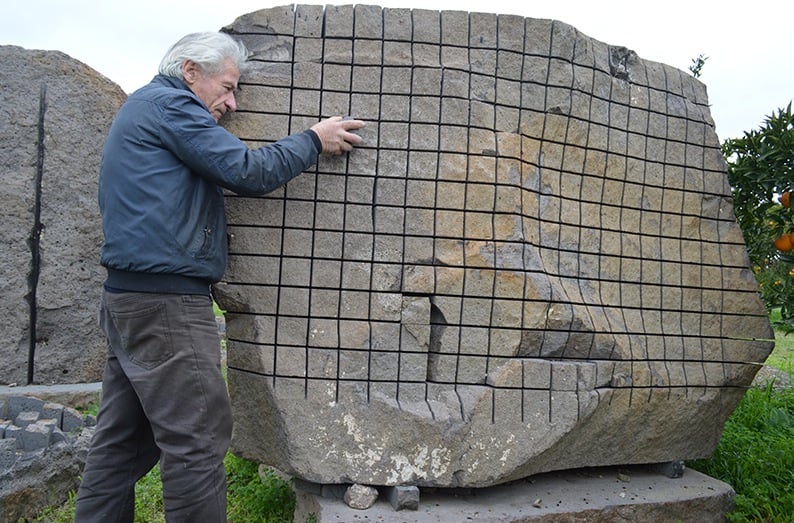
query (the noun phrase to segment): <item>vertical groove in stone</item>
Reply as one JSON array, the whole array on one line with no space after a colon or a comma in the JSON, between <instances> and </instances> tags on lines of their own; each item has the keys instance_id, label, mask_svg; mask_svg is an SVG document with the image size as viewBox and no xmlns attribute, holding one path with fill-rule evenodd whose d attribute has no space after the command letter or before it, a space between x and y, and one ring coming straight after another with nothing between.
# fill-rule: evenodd
<instances>
[{"instance_id":1,"label":"vertical groove in stone","mask_svg":"<svg viewBox=\"0 0 794 523\"><path fill-rule=\"evenodd\" d=\"M37 290L41 264L40 243L43 226L41 222L41 199L44 158L45 153L44 148L44 119L46 111L46 84L42 82L40 89L39 111L37 125L38 129L37 144L37 159L35 189L34 218L29 243L31 254L30 272L28 278L29 330L29 343L27 377L27 384L33 383L34 375L34 361L37 339L36 327L37 319Z\"/></svg>"}]
</instances>

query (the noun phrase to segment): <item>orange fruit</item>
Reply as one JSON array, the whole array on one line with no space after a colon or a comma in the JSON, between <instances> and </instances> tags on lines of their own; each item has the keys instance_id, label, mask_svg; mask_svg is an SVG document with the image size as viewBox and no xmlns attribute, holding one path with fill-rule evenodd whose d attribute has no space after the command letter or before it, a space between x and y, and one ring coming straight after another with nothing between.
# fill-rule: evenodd
<instances>
[{"instance_id":1,"label":"orange fruit","mask_svg":"<svg viewBox=\"0 0 794 523\"><path fill-rule=\"evenodd\" d=\"M780 196L779 200L782 205L787 208L791 207L790 206L791 200L791 191L786 191Z\"/></svg>"},{"instance_id":2,"label":"orange fruit","mask_svg":"<svg viewBox=\"0 0 794 523\"><path fill-rule=\"evenodd\" d=\"M792 234L784 234L774 240L774 244L777 249L783 252L788 252L794 249L794 244L792 241Z\"/></svg>"}]
</instances>

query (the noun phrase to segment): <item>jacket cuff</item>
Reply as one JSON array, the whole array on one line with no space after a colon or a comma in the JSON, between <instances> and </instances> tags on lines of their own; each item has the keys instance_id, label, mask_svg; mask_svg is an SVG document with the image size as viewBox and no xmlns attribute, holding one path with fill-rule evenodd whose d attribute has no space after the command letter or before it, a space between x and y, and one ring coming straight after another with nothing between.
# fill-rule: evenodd
<instances>
[{"instance_id":1,"label":"jacket cuff","mask_svg":"<svg viewBox=\"0 0 794 523\"><path fill-rule=\"evenodd\" d=\"M311 138L317 150L318 154L322 152L322 143L318 135L315 131L309 129L305 131Z\"/></svg>"}]
</instances>

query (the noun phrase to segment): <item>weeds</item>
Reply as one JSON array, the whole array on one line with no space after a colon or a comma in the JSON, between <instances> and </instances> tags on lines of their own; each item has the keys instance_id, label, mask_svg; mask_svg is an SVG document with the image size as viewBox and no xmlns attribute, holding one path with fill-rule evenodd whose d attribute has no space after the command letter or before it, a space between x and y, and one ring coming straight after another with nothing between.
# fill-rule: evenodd
<instances>
[{"instance_id":1,"label":"weeds","mask_svg":"<svg viewBox=\"0 0 794 523\"><path fill-rule=\"evenodd\" d=\"M225 462L228 479L228 516L230 522L249 523L292 523L295 504L295 497L289 482L281 478L272 470L261 466L262 473L260 476L260 466L228 452Z\"/></svg>"}]
</instances>

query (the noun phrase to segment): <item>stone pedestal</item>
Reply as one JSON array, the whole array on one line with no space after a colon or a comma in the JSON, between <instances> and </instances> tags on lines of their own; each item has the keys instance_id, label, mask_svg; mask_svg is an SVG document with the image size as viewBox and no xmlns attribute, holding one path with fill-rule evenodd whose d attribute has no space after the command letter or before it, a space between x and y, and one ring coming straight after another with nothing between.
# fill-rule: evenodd
<instances>
[{"instance_id":1,"label":"stone pedestal","mask_svg":"<svg viewBox=\"0 0 794 523\"><path fill-rule=\"evenodd\" d=\"M418 511L395 511L383 495L371 509L357 510L347 507L341 499L323 497L298 489L294 523L303 523L314 516L317 523L333 522L424 523L453 522L506 523L575 522L586 521L590 523L622 521L701 523L725 521L725 514L733 509L734 490L725 483L688 468L680 478L671 478L649 466L631 466L584 469L547 473L509 484L481 489L422 489Z\"/></svg>"}]
</instances>

